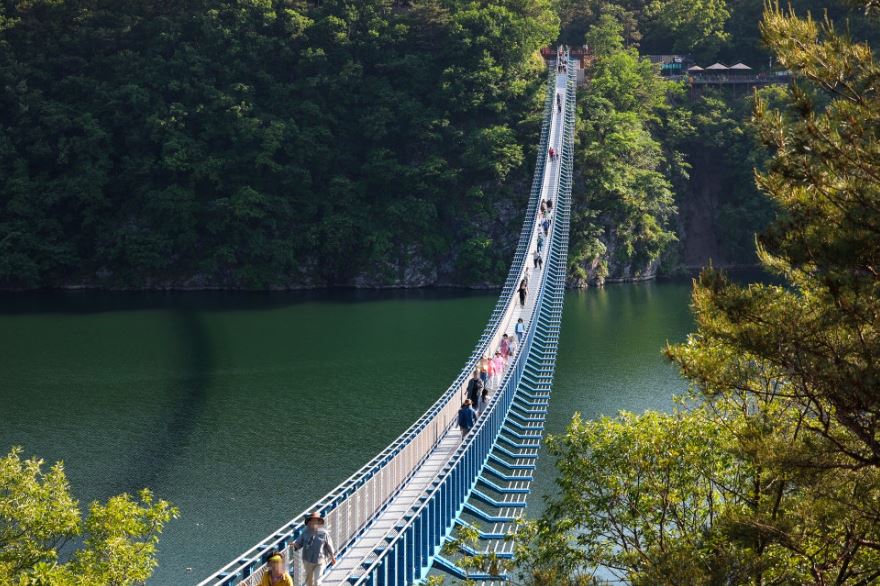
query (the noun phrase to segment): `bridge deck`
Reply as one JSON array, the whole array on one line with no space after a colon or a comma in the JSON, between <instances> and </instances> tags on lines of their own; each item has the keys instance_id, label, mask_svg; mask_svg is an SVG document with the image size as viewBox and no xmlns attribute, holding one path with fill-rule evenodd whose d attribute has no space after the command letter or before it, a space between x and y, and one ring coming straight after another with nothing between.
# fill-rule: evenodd
<instances>
[{"instance_id":1,"label":"bridge deck","mask_svg":"<svg viewBox=\"0 0 880 586\"><path fill-rule=\"evenodd\" d=\"M461 441L461 434L455 425L450 424L440 442L406 485L385 510L325 575L324 584L345 584L349 577L360 569L376 551L382 549L386 537L416 504L451 458ZM529 292L525 306L518 304L508 320L501 324L499 330L511 334L518 319L522 318L527 328L532 327L528 320L538 296L536 285L543 286L544 271L533 267L531 259L537 247L538 228L532 236L527 255L527 262L530 267ZM558 186L560 158L551 159L545 169L541 191L542 199L549 199L555 203ZM562 144L562 118L554 102L549 142L556 152L560 152ZM565 73L556 76L556 89L564 103L568 77ZM504 495L505 502L522 502L525 495ZM528 429L529 423L523 420L522 425ZM549 239L544 250L549 247Z\"/></svg>"}]
</instances>

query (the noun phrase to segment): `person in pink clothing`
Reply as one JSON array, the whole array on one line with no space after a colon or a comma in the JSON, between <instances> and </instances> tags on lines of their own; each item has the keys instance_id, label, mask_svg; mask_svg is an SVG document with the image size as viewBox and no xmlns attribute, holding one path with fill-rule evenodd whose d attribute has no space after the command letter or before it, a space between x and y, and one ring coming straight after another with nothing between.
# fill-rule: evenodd
<instances>
[{"instance_id":1,"label":"person in pink clothing","mask_svg":"<svg viewBox=\"0 0 880 586\"><path fill-rule=\"evenodd\" d=\"M499 350L502 356L506 358L509 352L509 339L508 334L505 333L502 338L500 343Z\"/></svg>"},{"instance_id":2,"label":"person in pink clothing","mask_svg":"<svg viewBox=\"0 0 880 586\"><path fill-rule=\"evenodd\" d=\"M492 360L497 379L495 385L496 389L500 385L501 379L504 371L505 363L500 351L496 351L494 356Z\"/></svg>"},{"instance_id":3,"label":"person in pink clothing","mask_svg":"<svg viewBox=\"0 0 880 586\"><path fill-rule=\"evenodd\" d=\"M496 388L495 381L496 377L494 360L490 357L486 357L485 362L488 375L488 382L485 388Z\"/></svg>"}]
</instances>

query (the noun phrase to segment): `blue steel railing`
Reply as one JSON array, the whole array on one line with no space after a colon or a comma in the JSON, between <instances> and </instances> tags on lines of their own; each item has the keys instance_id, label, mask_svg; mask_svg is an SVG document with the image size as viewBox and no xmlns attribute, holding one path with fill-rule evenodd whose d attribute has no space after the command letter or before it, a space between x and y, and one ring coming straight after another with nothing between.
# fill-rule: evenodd
<instances>
[{"instance_id":1,"label":"blue steel railing","mask_svg":"<svg viewBox=\"0 0 880 586\"><path fill-rule=\"evenodd\" d=\"M547 157L547 144L552 117L555 77L552 71L548 71L548 87L536 165L525 221L509 273L496 306L466 365L452 384L425 414L378 455L320 500L218 571L201 582L199 586L236 584L252 576L262 568L271 552L285 549L303 532L303 519L309 512L318 511L325 515L331 513L367 482L387 466L422 432L437 418L450 401L454 400L482 357L487 352L513 298L527 261L527 254L540 202L543 175ZM418 466L418 462L397 480L397 487L372 513L373 517L397 494ZM338 545L341 553L360 535L367 525L368 520Z\"/></svg>"},{"instance_id":2,"label":"blue steel railing","mask_svg":"<svg viewBox=\"0 0 880 586\"><path fill-rule=\"evenodd\" d=\"M546 314L545 324L552 319L558 328L566 271L572 166L575 77L574 62L570 62L566 94L567 98L563 122L563 144L555 217L542 284L528 321L530 325L513 365L507 371L500 388L493 396L486 415L481 415L474 429L469 433L431 487L421 498L421 504L409 511L404 524L389 531L384 548L368 566L350 583L358 585L382 586L387 585L405 586L424 579L443 542L452 530L478 480L479 475L487 461L507 416L526 367L536 336L543 338L540 321L535 321L535 314ZM527 230L532 231L535 223L528 223Z\"/></svg>"},{"instance_id":3,"label":"blue steel railing","mask_svg":"<svg viewBox=\"0 0 880 586\"><path fill-rule=\"evenodd\" d=\"M545 264L547 272L546 292L534 323L535 333L520 383L516 388L504 422L496 435L494 444L475 484L456 522L458 526L476 529L480 540L487 544L482 551L468 546L459 546L462 555L485 554L496 559L513 559L514 547L511 537L517 519L523 516L535 469L549 401L558 345L564 299L569 236L570 206L573 166L573 149L575 96L574 67L572 71L568 76L566 94L566 115L564 119L555 218L550 253ZM486 585L507 580L507 575L462 569L453 559L437 554L434 558L434 568L464 580L469 580ZM492 529L485 531L479 526L483 523L492 523ZM472 517L474 522L467 521L465 517Z\"/></svg>"}]
</instances>

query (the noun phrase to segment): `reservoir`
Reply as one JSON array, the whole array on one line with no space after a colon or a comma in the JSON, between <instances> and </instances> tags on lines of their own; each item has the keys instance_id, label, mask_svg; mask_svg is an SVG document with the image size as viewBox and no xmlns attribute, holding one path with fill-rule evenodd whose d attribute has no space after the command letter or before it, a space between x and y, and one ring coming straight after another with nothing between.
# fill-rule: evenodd
<instances>
[{"instance_id":1,"label":"reservoir","mask_svg":"<svg viewBox=\"0 0 880 586\"><path fill-rule=\"evenodd\" d=\"M341 290L280 293L52 293L0 296L0 450L16 444L50 462L63 459L73 491L83 510L90 501L146 487L180 507L181 517L169 524L159 544L159 567L149 583L161 585L194 584L297 514L362 466L418 418L448 386L467 359L496 301L497 291L442 290L378 291ZM622 410L667 409L687 385L659 353L666 341L681 342L694 326L689 310L690 280L616 285L567 293L554 388L547 423L548 433L561 433L575 410L590 418ZM542 507L541 495L552 491L554 469L549 457L541 457L529 509L535 515Z\"/></svg>"}]
</instances>

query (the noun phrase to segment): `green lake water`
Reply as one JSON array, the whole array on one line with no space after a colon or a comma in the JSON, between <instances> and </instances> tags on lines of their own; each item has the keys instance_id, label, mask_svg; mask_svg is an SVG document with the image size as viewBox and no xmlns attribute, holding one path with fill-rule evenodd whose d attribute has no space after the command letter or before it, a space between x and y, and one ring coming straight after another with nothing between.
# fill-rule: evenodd
<instances>
[{"instance_id":1,"label":"green lake water","mask_svg":"<svg viewBox=\"0 0 880 586\"><path fill-rule=\"evenodd\" d=\"M181 518L171 523L161 538L158 568L150 584L164 585L193 584L290 519L363 465L420 416L459 372L491 311L498 293L455 290L422 290L407 292L326 291L287 293L50 294L0 295L0 450L16 445L49 461L63 459L75 494L82 504L146 486L181 509ZM567 294L554 390L547 425L551 433L561 432L575 410L592 417L624 409L669 408L672 396L687 387L659 353L665 341L681 341L694 326L688 309L690 281L619 285ZM540 511L542 495L553 490L553 464L546 456L540 460L529 511Z\"/></svg>"}]
</instances>

